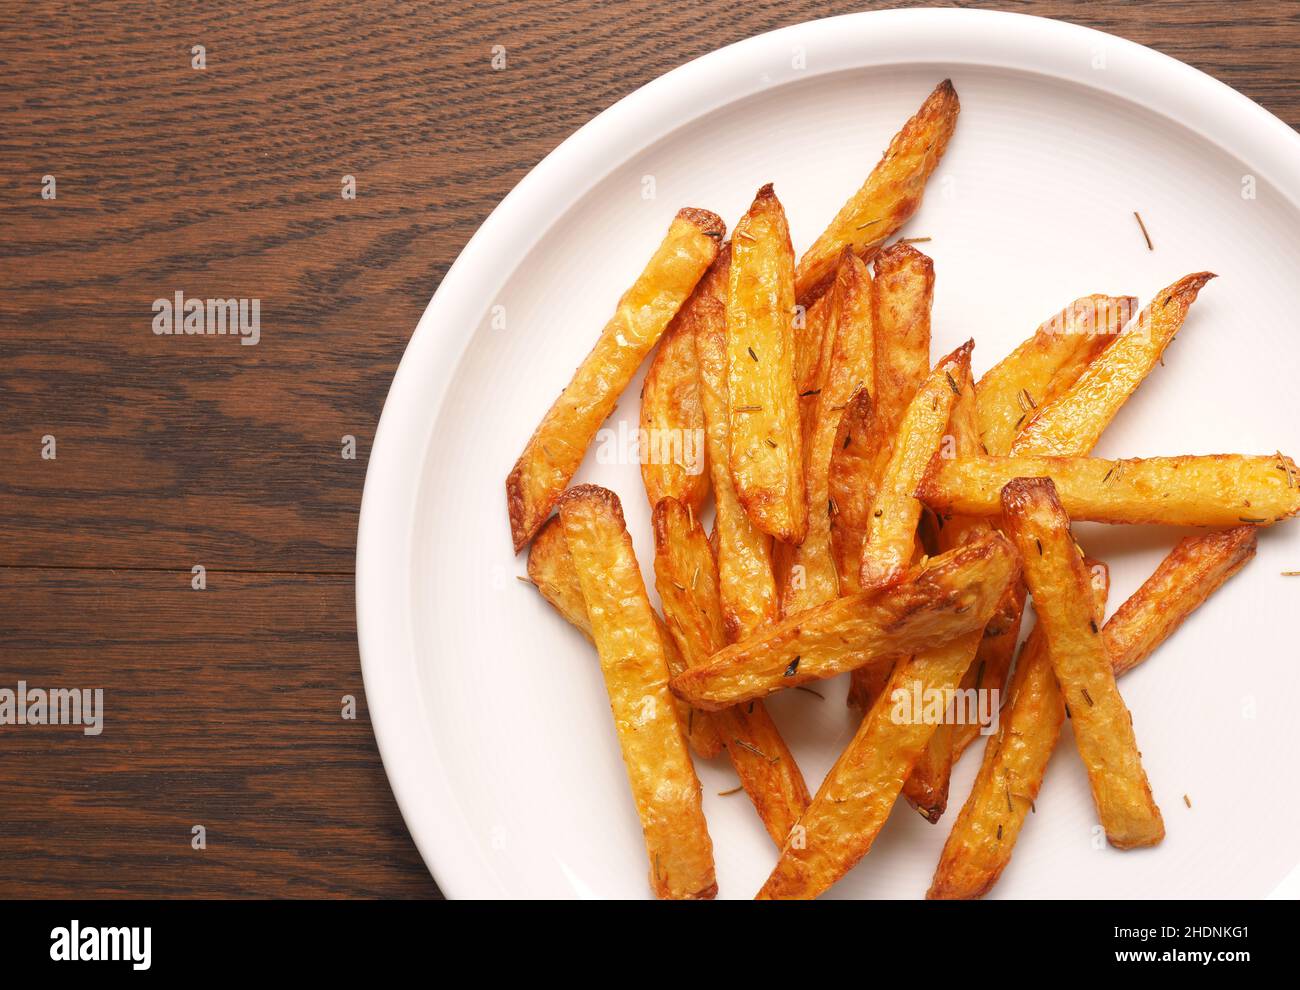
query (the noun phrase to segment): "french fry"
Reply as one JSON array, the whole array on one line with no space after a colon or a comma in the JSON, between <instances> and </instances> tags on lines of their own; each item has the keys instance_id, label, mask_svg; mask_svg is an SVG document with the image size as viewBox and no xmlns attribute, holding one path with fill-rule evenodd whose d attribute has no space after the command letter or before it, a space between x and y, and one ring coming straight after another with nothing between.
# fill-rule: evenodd
<instances>
[{"instance_id":1,"label":"french fry","mask_svg":"<svg viewBox=\"0 0 1300 990\"><path fill-rule=\"evenodd\" d=\"M1255 556L1258 537L1254 526L1238 526L1228 530L1183 538L1137 591L1121 605L1104 627L1103 636L1116 677L1126 673L1141 663L1182 624L1186 618Z\"/></svg>"},{"instance_id":2,"label":"french fry","mask_svg":"<svg viewBox=\"0 0 1300 990\"><path fill-rule=\"evenodd\" d=\"M839 596L838 568L832 551L829 469L840 422L847 405L857 392L867 390L874 381L874 295L871 277L865 265L854 255L846 251L829 297L832 311L825 333L832 342L825 361L826 369L819 385L805 439L805 474L808 526L803 542L792 549L790 573L782 593L782 613L788 616Z\"/></svg>"},{"instance_id":3,"label":"french fry","mask_svg":"<svg viewBox=\"0 0 1300 990\"><path fill-rule=\"evenodd\" d=\"M581 485L566 492L558 505L563 532L579 578L606 684L632 793L642 825L651 869L650 882L658 898L707 899L717 894L712 847L702 810L701 790L667 686L669 675L662 644L616 495L597 486Z\"/></svg>"},{"instance_id":4,"label":"french fry","mask_svg":"<svg viewBox=\"0 0 1300 990\"><path fill-rule=\"evenodd\" d=\"M903 784L918 760L937 725L899 707L903 699L953 691L971 662L983 633L981 626L937 646L933 646L899 662L886 689L871 707L846 750L841 754L786 843L775 867L758 895L758 899L810 899L825 891L867 854L897 798Z\"/></svg>"},{"instance_id":5,"label":"french fry","mask_svg":"<svg viewBox=\"0 0 1300 990\"><path fill-rule=\"evenodd\" d=\"M832 524L832 541L839 569L842 594L860 590L861 544L870 518L871 504L892 451L898 427L914 395L930 372L930 320L934 280L933 261L909 245L897 243L883 250L875 259L875 298L874 385L870 397L860 394L844 412L842 435L837 438L829 470L831 500L836 507Z\"/></svg>"},{"instance_id":6,"label":"french fry","mask_svg":"<svg viewBox=\"0 0 1300 990\"><path fill-rule=\"evenodd\" d=\"M721 607L728 641L734 641L776 621L779 616L778 590L773 574L772 539L753 524L737 497L730 474L730 425L728 412L726 311L731 247L727 245L702 281L697 301L689 310L688 319L694 326L700 381L700 397L705 419L707 456L716 506L714 535L720 580Z\"/></svg>"},{"instance_id":7,"label":"french fry","mask_svg":"<svg viewBox=\"0 0 1300 990\"><path fill-rule=\"evenodd\" d=\"M1007 676L1011 669L1021 628L1026 591L1022 581L1010 587L1010 602L1008 606L1007 595L999 605L999 611L1009 607L1009 617L1001 629L991 632L992 622L986 629L975 658L962 684L963 689L989 690L996 689L1002 691L1007 682ZM971 743L978 737L981 726L972 722L955 726L952 735L952 763L956 763Z\"/></svg>"},{"instance_id":8,"label":"french fry","mask_svg":"<svg viewBox=\"0 0 1300 990\"><path fill-rule=\"evenodd\" d=\"M982 630L1007 584L1019 571L1010 543L993 532L984 538L972 541L913 570L893 586L843 597L782 621L716 653L705 666L691 668L672 679L671 690L697 708L712 711L762 697L773 692L835 675L853 667L944 643L974 628Z\"/></svg>"},{"instance_id":9,"label":"french fry","mask_svg":"<svg viewBox=\"0 0 1300 990\"><path fill-rule=\"evenodd\" d=\"M640 276L620 300L614 314L566 388L544 416L506 480L507 500L514 548L517 553L531 540L548 516L583 459L590 442L614 408L618 398L673 317L717 255L726 227L714 213L689 207L678 212L665 238Z\"/></svg>"},{"instance_id":10,"label":"french fry","mask_svg":"<svg viewBox=\"0 0 1300 990\"><path fill-rule=\"evenodd\" d=\"M1091 450L1120 407L1148 375L1183 324L1188 310L1202 288L1214 275L1206 271L1187 276L1162 291L1138 316L1133 326L1116 337L1084 371L1070 388L1054 400L1040 407L1013 442L1010 453L1076 456Z\"/></svg>"},{"instance_id":11,"label":"french fry","mask_svg":"<svg viewBox=\"0 0 1300 990\"><path fill-rule=\"evenodd\" d=\"M793 253L786 216L770 184L761 188L749 210L739 223L733 235L726 322L728 363L727 370L730 425L730 469L737 496L758 529L786 543L802 543L807 526L799 403L795 378Z\"/></svg>"},{"instance_id":12,"label":"french fry","mask_svg":"<svg viewBox=\"0 0 1300 990\"><path fill-rule=\"evenodd\" d=\"M976 387L979 398L979 434L988 452L996 455L1007 454L1018 432L1039 407L1053 401L1076 381L1085 368L1130 321L1139 301L1133 297L1117 297L1095 294L1077 299L1039 326L1035 333L980 378Z\"/></svg>"},{"instance_id":13,"label":"french fry","mask_svg":"<svg viewBox=\"0 0 1300 990\"><path fill-rule=\"evenodd\" d=\"M970 341L940 361L910 403L898 429L897 441L874 500L862 549L861 580L863 588L877 587L897 579L904 571L912 557L921 506L914 493L930 462L942 444L951 410L970 375L970 355L974 341Z\"/></svg>"},{"instance_id":14,"label":"french fry","mask_svg":"<svg viewBox=\"0 0 1300 990\"><path fill-rule=\"evenodd\" d=\"M1114 675L1100 630L1100 616L1095 607L1089 577L1070 532L1070 522L1048 478L1018 478L1003 488L1004 528L1021 553L1025 576L1046 641L1046 647L1066 705L1070 707L1077 746L1085 766L1101 823L1111 844L1120 850L1156 844L1164 837L1164 824L1141 763L1130 714L1116 687Z\"/></svg>"},{"instance_id":15,"label":"french fry","mask_svg":"<svg viewBox=\"0 0 1300 990\"><path fill-rule=\"evenodd\" d=\"M941 158L954 129L960 109L959 100L950 80L942 81L894 137L885 153L858 191L853 194L800 260L796 275L797 300L808 305L831 283L841 250L848 245L863 261L870 261L888 239L913 215L920 205L925 185Z\"/></svg>"},{"instance_id":16,"label":"french fry","mask_svg":"<svg viewBox=\"0 0 1300 990\"><path fill-rule=\"evenodd\" d=\"M699 666L727 643L718 594L719 584L714 558L705 534L694 514L670 498L657 504L654 515L656 585L662 601L667 624L689 666ZM725 709L711 714L738 777L773 840L780 846L810 801L809 792L795 759L760 700L747 705Z\"/></svg>"},{"instance_id":17,"label":"french fry","mask_svg":"<svg viewBox=\"0 0 1300 990\"><path fill-rule=\"evenodd\" d=\"M1260 456L1228 455L1194 455L1117 460L1091 458L1015 456L1011 457L974 456L945 461L937 457L915 494L937 512L992 517L1002 512L997 494L1008 481L1020 477L1051 477L1063 507L1072 520L1108 523L1220 527L1247 524L1268 525L1300 512L1300 474L1291 458L1279 454Z\"/></svg>"},{"instance_id":18,"label":"french fry","mask_svg":"<svg viewBox=\"0 0 1300 990\"><path fill-rule=\"evenodd\" d=\"M664 498L674 498L698 511L704 503L710 488L704 426L704 418L699 389L699 373L694 336L695 320L690 311L701 305L703 278L670 323L648 368L641 392L640 423L643 446L640 452L641 472L651 508Z\"/></svg>"},{"instance_id":19,"label":"french fry","mask_svg":"<svg viewBox=\"0 0 1300 990\"><path fill-rule=\"evenodd\" d=\"M927 897L931 899L960 899L983 896L1005 867L1028 811L1033 807L1065 716L1064 703L1046 651L1046 638L1041 625L1035 625L1025 643L1010 686L1010 700L1000 715L998 730L986 744L984 759L972 790L947 841ZM1105 565L1089 566L1096 613L1104 613L1109 575Z\"/></svg>"},{"instance_id":20,"label":"french fry","mask_svg":"<svg viewBox=\"0 0 1300 990\"><path fill-rule=\"evenodd\" d=\"M929 898L977 898L989 892L1008 862L1025 817L1035 800L1064 717L1064 707L1049 659L1043 651L1042 632L1036 628L1023 648L997 733L989 738L977 779L946 843L929 892ZM1102 635L1113 672L1117 677L1143 662L1184 620L1254 556L1258 534L1253 526L1240 526L1229 530L1184 538L1103 627Z\"/></svg>"},{"instance_id":21,"label":"french fry","mask_svg":"<svg viewBox=\"0 0 1300 990\"><path fill-rule=\"evenodd\" d=\"M592 627L576 569L566 543L559 516L552 516L530 544L527 567L528 577L541 594L563 617L589 640L593 640ZM711 714L693 709L679 699L674 698L679 719L695 753L704 759L713 759L723 751L722 739ZM660 634L670 674L675 675L685 670L687 665L665 623L655 613L654 618Z\"/></svg>"},{"instance_id":22,"label":"french fry","mask_svg":"<svg viewBox=\"0 0 1300 990\"><path fill-rule=\"evenodd\" d=\"M936 823L946 809L950 774L954 756L953 745L957 726L947 717L935 728L921 755L904 783L902 794L909 804L931 823ZM945 440L945 452L951 457L971 456L983 450L978 434L976 393L968 375L963 382L949 417L949 441ZM946 521L934 536L935 551L945 552L971 539L981 538L991 531L991 523L986 519L955 516ZM990 635L989 630L997 620L991 620L975 651L975 657L963 678L961 687L979 690L983 685L983 670L976 667L980 660L979 654ZM1017 584L1009 586L1003 600L1015 605Z\"/></svg>"},{"instance_id":23,"label":"french fry","mask_svg":"<svg viewBox=\"0 0 1300 990\"><path fill-rule=\"evenodd\" d=\"M825 294L812 305L806 308L803 329L795 329L796 381L801 399L815 400L816 395L806 395L819 389L827 326L830 313L830 303L829 294ZM814 400L800 405L814 406Z\"/></svg>"}]
</instances>

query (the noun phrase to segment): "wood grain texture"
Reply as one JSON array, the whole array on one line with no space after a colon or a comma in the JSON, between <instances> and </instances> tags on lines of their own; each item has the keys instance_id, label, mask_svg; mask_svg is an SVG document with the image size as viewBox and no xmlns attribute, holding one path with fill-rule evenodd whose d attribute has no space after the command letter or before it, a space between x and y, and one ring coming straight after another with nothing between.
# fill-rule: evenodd
<instances>
[{"instance_id":1,"label":"wood grain texture","mask_svg":"<svg viewBox=\"0 0 1300 990\"><path fill-rule=\"evenodd\" d=\"M705 52L779 26L861 8L938 5L782 0L691 6L664 0L435 4L324 2L3 5L0 68L0 576L0 686L24 677L105 687L111 728L93 742L59 730L1 730L0 897L49 894L396 895L435 893L388 794L363 708L355 723L338 719L338 697L361 692L352 622L352 564L359 499L374 426L403 347L438 281L488 212L531 166L588 119L636 87ZM990 5L1084 23L1154 47L1223 79L1293 125L1299 125L1300 4L1038 0ZM180 290L190 297L260 298L262 341L153 336L151 302ZM188 569L197 562L212 569L208 592L190 591ZM188 827L208 820L209 850L190 851ZM43 175L56 176L57 200L40 198ZM342 176L356 176L357 199L340 198ZM57 438L57 460L41 459L43 435ZM339 456L344 434L357 438L356 460ZM506 46L506 69L491 69L492 46ZM206 69L190 68L194 44L206 46Z\"/></svg>"}]
</instances>

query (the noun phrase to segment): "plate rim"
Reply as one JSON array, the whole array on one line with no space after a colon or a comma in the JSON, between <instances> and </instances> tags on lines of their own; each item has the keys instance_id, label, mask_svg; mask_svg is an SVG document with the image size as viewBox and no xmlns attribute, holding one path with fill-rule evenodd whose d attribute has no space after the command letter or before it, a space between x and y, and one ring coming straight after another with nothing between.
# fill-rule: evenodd
<instances>
[{"instance_id":1,"label":"plate rim","mask_svg":"<svg viewBox=\"0 0 1300 990\"><path fill-rule=\"evenodd\" d=\"M660 76L619 100L564 140L515 185L472 236L435 291L409 340L385 401L369 457L359 517L355 571L357 632L367 709L388 780L408 831L435 881L446 898L514 897L477 850L468 824L461 819L423 703L415 663L410 540L425 459L454 372L481 323L487 305L550 228L604 176L664 137L713 111L767 90L822 75L869 67L934 62L1032 71L1104 91L1172 118L1251 166L1296 205L1300 203L1300 177L1287 175L1286 162L1300 159L1300 133L1225 83L1154 49L1081 25L1019 13L945 8L856 12L792 25L721 47ZM815 53L801 70L791 66L790 51L796 45ZM1106 59L1099 71L1082 55L1100 48ZM534 230L533 238L518 238L518 230ZM1067 50L1079 64L1062 64Z\"/></svg>"}]
</instances>

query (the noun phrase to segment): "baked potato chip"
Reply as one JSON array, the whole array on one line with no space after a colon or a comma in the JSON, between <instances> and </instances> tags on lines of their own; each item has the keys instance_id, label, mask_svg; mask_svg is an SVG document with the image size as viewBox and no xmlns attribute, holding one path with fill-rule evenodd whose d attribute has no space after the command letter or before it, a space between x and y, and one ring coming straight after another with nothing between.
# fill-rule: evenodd
<instances>
[{"instance_id":1,"label":"baked potato chip","mask_svg":"<svg viewBox=\"0 0 1300 990\"><path fill-rule=\"evenodd\" d=\"M728 244L702 281L697 301L687 317L694 326L700 381L700 397L705 419L707 456L716 507L714 529L722 611L728 642L735 641L777 620L779 613L778 591L773 572L772 539L752 522L738 499L730 473L730 425L728 412L726 311L731 249Z\"/></svg>"},{"instance_id":2,"label":"baked potato chip","mask_svg":"<svg viewBox=\"0 0 1300 990\"><path fill-rule=\"evenodd\" d=\"M695 319L690 312L701 305L703 279L670 323L647 370L641 393L640 422L640 460L643 480L652 509L663 498L675 498L698 512L706 500L710 486L705 439L704 419L699 390L699 375L694 336Z\"/></svg>"},{"instance_id":3,"label":"baked potato chip","mask_svg":"<svg viewBox=\"0 0 1300 990\"><path fill-rule=\"evenodd\" d=\"M656 581L668 626L689 666L699 666L727 643L718 594L719 580L710 544L693 513L671 498L658 503L654 515ZM761 701L711 713L736 772L771 837L780 847L810 801L808 788L791 752Z\"/></svg>"},{"instance_id":4,"label":"baked potato chip","mask_svg":"<svg viewBox=\"0 0 1300 990\"><path fill-rule=\"evenodd\" d=\"M982 630L1008 582L1019 574L1015 553L1007 539L993 532L915 568L894 585L837 599L787 619L715 654L705 666L690 669L672 679L672 690L696 707L712 711L843 672L855 664L865 664L943 643L972 629Z\"/></svg>"},{"instance_id":5,"label":"baked potato chip","mask_svg":"<svg viewBox=\"0 0 1300 990\"><path fill-rule=\"evenodd\" d=\"M845 252L832 291L826 295L832 311L825 332L830 344L824 363L826 367L813 406L805 440L805 474L808 526L803 542L791 550L791 565L782 596L783 614L790 615L839 596L838 568L832 551L829 476L830 463L843 414L850 400L860 391L866 391L874 382L874 296L870 272L855 255Z\"/></svg>"},{"instance_id":6,"label":"baked potato chip","mask_svg":"<svg viewBox=\"0 0 1300 990\"><path fill-rule=\"evenodd\" d=\"M997 493L1014 477L1048 477L1053 480L1060 502L1072 520L1124 524L1157 524L1183 526L1234 526L1242 523L1267 525L1300 512L1300 475L1293 460L1280 454L1261 456L1228 455L1182 456L1116 460L1084 457L987 456L961 457L953 460L933 459L930 472L918 487L916 495L936 512L995 517L1001 510Z\"/></svg>"},{"instance_id":7,"label":"baked potato chip","mask_svg":"<svg viewBox=\"0 0 1300 990\"><path fill-rule=\"evenodd\" d=\"M890 583L903 573L912 557L921 508L915 492L931 460L939 451L945 436L951 411L970 375L970 354L974 344L970 341L940 361L910 403L897 432L897 440L874 499L862 548L861 583L864 589Z\"/></svg>"},{"instance_id":8,"label":"baked potato chip","mask_svg":"<svg viewBox=\"0 0 1300 990\"><path fill-rule=\"evenodd\" d=\"M528 577L547 601L591 642L592 629L578 575L568 548L558 516L552 516L530 544L527 568ZM702 759L712 759L722 752L722 741L711 714L693 709L679 699L674 698L679 719L688 736L692 748ZM655 613L654 618L660 634L670 674L675 675L686 669L686 663L665 623Z\"/></svg>"},{"instance_id":9,"label":"baked potato chip","mask_svg":"<svg viewBox=\"0 0 1300 990\"><path fill-rule=\"evenodd\" d=\"M848 245L863 261L870 261L884 244L919 208L926 183L941 158L954 129L960 109L959 100L950 80L944 80L929 96L915 115L906 122L860 189L851 196L825 230L801 258L795 275L798 301L808 305L830 285L841 250Z\"/></svg>"},{"instance_id":10,"label":"baked potato chip","mask_svg":"<svg viewBox=\"0 0 1300 990\"><path fill-rule=\"evenodd\" d=\"M1206 271L1187 276L1165 289L1141 312L1132 326L1117 336L1083 372L1072 386L1054 400L1040 407L1013 442L1011 453L1076 456L1089 452L1120 407L1148 375L1183 324L1188 310L1202 288L1214 275Z\"/></svg>"},{"instance_id":11,"label":"baked potato chip","mask_svg":"<svg viewBox=\"0 0 1300 990\"><path fill-rule=\"evenodd\" d=\"M996 734L987 743L980 772L942 853L928 897L935 898L976 898L988 893L1009 861L1017 836L1038 792L1064 717L1064 707L1039 628L1035 628L1022 651ZM1241 526L1229 530L1184 538L1102 628L1102 637L1116 677L1143 662L1186 618L1254 556L1257 540L1255 527ZM1104 582L1104 570L1091 566L1094 587Z\"/></svg>"},{"instance_id":12,"label":"baked potato chip","mask_svg":"<svg viewBox=\"0 0 1300 990\"><path fill-rule=\"evenodd\" d=\"M945 643L925 649L898 664L885 691L867 713L850 744L836 762L782 850L781 857L759 893L758 899L812 899L829 888L867 854L889 814L904 782L915 766L937 725L915 709L912 699L945 696L954 690L973 659L983 630L977 627Z\"/></svg>"},{"instance_id":13,"label":"baked potato chip","mask_svg":"<svg viewBox=\"0 0 1300 990\"><path fill-rule=\"evenodd\" d=\"M1137 298L1096 294L1078 298L1040 326L1033 335L980 378L976 387L979 398L979 433L987 451L995 455L1007 454L1020 429L1040 406L1050 403L1074 383L1085 368L1128 324L1137 308Z\"/></svg>"},{"instance_id":14,"label":"baked potato chip","mask_svg":"<svg viewBox=\"0 0 1300 990\"><path fill-rule=\"evenodd\" d=\"M614 408L618 398L673 317L717 255L726 227L718 216L707 211L690 208L679 210L666 236L639 277L620 300L614 315L603 329L595 345L534 432L506 481L508 507L515 552L521 550L541 527L583 459L590 442Z\"/></svg>"},{"instance_id":15,"label":"baked potato chip","mask_svg":"<svg viewBox=\"0 0 1300 990\"><path fill-rule=\"evenodd\" d=\"M801 543L807 526L803 469L802 434L795 372L793 254L786 217L770 183L760 189L749 211L739 222L733 236L726 320L728 365L727 372L730 423L730 468L737 497L759 529L784 543Z\"/></svg>"},{"instance_id":16,"label":"baked potato chip","mask_svg":"<svg viewBox=\"0 0 1300 990\"><path fill-rule=\"evenodd\" d=\"M1046 647L1065 702L1070 707L1077 746L1086 768L1099 818L1110 843L1121 850L1155 844L1164 837L1164 825L1142 766L1130 714L1119 693L1101 631L1089 575L1070 532L1070 522L1049 478L1016 478L1003 489L1004 527L1020 551L1025 576L1046 641Z\"/></svg>"},{"instance_id":17,"label":"baked potato chip","mask_svg":"<svg viewBox=\"0 0 1300 990\"><path fill-rule=\"evenodd\" d=\"M701 790L667 686L669 675L664 651L617 496L597 486L580 485L565 493L558 506L563 532L579 578L606 684L632 793L643 828L651 869L650 882L658 898L711 899L717 892L711 842L702 810Z\"/></svg>"}]
</instances>

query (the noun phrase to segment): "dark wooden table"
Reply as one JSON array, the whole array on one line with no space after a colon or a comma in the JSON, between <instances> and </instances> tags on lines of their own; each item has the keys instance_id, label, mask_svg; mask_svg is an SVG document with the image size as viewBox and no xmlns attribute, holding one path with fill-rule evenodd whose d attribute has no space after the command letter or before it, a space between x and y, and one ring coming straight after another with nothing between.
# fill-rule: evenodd
<instances>
[{"instance_id":1,"label":"dark wooden table","mask_svg":"<svg viewBox=\"0 0 1300 990\"><path fill-rule=\"evenodd\" d=\"M0 8L0 687L103 688L105 731L91 738L74 726L0 726L0 896L437 896L392 799L367 719L355 641L352 570L357 513L371 439L391 377L430 293L485 215L531 166L591 116L681 62L759 32L819 16L893 4L767 0L710 6L670 2L332 3L87 4ZM1300 3L1045 1L991 5L1089 24L1157 48L1223 79L1295 126L1300 124ZM180 291L193 298L259 298L261 341L154 335L152 302ZM506 69L490 68L495 45L506 47ZM346 695L357 698L356 719L341 717ZM356 199L341 196L345 175L356 178ZM193 68L193 46L203 45L206 68ZM345 436L355 437L356 459L342 457ZM195 565L206 568L206 588L193 588ZM194 826L204 826L207 848L194 849ZM41 197L52 174L57 198Z\"/></svg>"}]
</instances>

